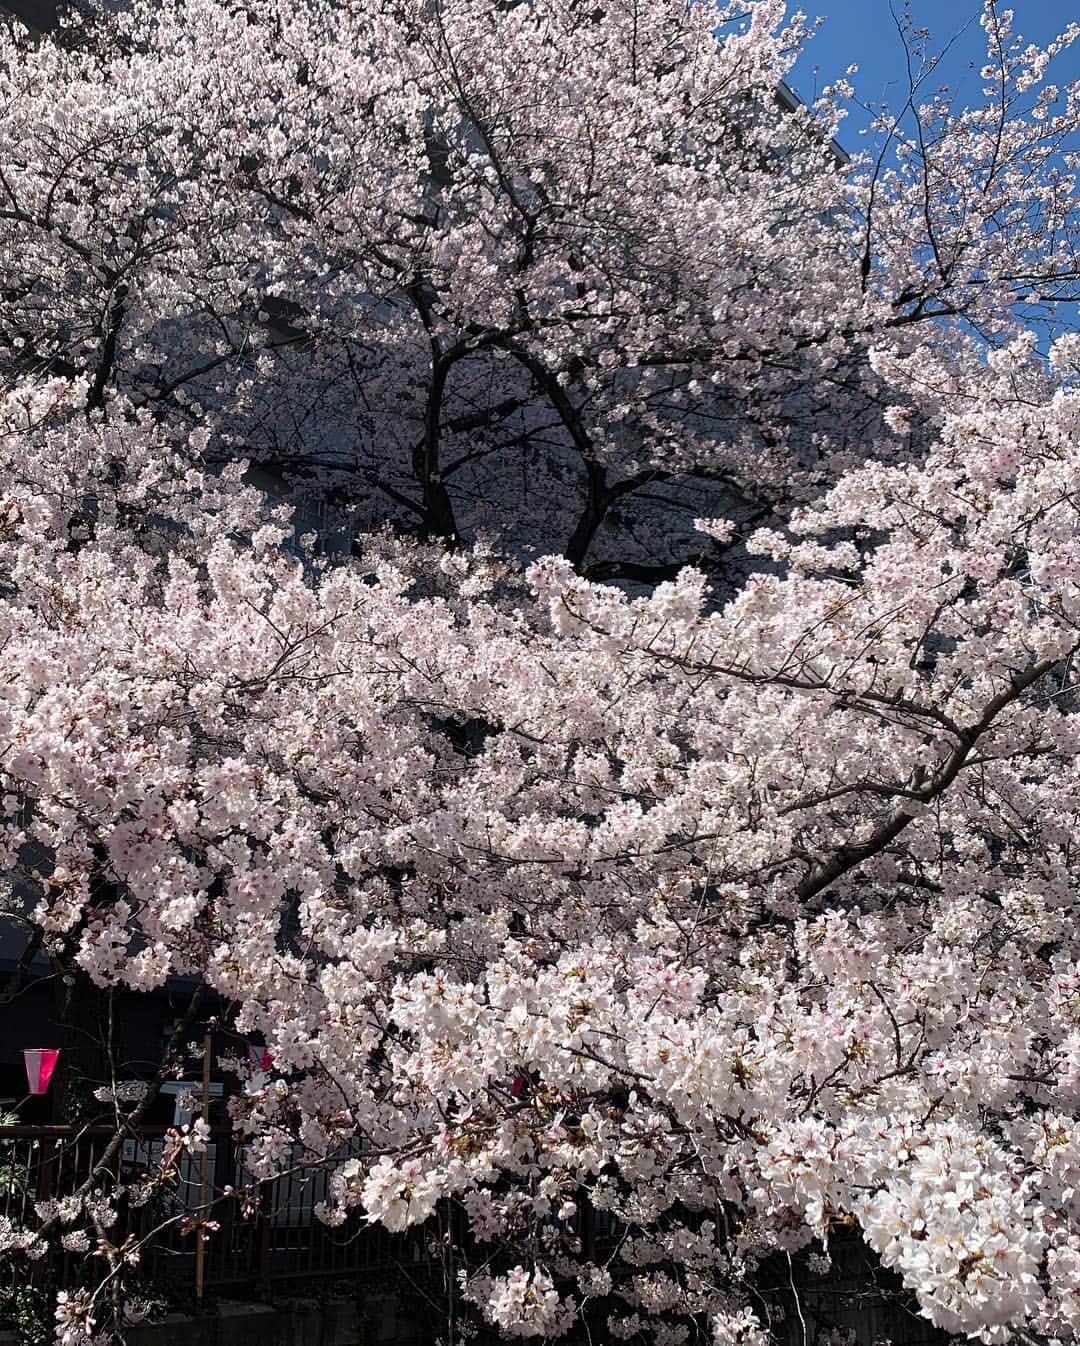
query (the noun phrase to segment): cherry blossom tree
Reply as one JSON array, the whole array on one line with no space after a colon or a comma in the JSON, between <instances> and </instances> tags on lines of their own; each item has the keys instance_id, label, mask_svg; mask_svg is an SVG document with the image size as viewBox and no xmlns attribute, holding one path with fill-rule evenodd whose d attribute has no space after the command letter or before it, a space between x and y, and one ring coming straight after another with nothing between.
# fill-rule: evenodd
<instances>
[{"instance_id":1,"label":"cherry blossom tree","mask_svg":"<svg viewBox=\"0 0 1080 1346\"><path fill-rule=\"evenodd\" d=\"M463 540L493 534L511 548L558 549L591 578L672 579L687 558L718 565L732 548L693 531L694 518L727 514L745 529L813 498L844 465L906 450L906 433L881 421L888 399L867 355L872 348L905 357L927 346L976 363L985 340L1001 346L1037 308L1072 301L1076 277L1072 182L1060 153L1077 127L1076 93L1050 82L1058 46L1040 52L1012 37L1007 16L987 8L986 105L958 110L932 94L931 71L913 68L910 103L880 120L880 151L853 165L833 141L850 88L841 79L814 108L793 107L781 83L806 31L773 0L717 8L641 0L632 5L441 3L238 5L186 2L127 7L32 47L13 34L4 47L0 247L7 271L0 326L7 369L85 377L89 407L121 394L168 417L217 424L216 451L257 457L363 532L388 520L426 536ZM932 388L911 390L916 421L941 419Z\"/></svg>"},{"instance_id":2,"label":"cherry blossom tree","mask_svg":"<svg viewBox=\"0 0 1080 1346\"><path fill-rule=\"evenodd\" d=\"M182 974L214 996L231 1031L266 1042L272 1065L245 1074L232 1114L259 1176L291 1163L297 1144L332 1173L320 1219L405 1229L452 1208L459 1307L511 1336L766 1343L760 1269L772 1257L825 1261L839 1237L857 1237L903 1284L928 1322L987 1342L1073 1340L1080 1325L1080 1040L1076 865L1080 342L1067 332L1046 347L1033 320L1072 296L1073 187L1060 165L1080 91L1046 92L1047 53L1023 47L991 6L988 108L912 107L882 128L892 156L849 170L830 143L834 106L782 112L775 89L800 30L762 3L745 26L696 8L477 5L222 9L193 2L98 23L69 42L4 39L4 248L18 260L0 315L13 385L0 408L0 835L13 915L72 978L150 993ZM26 1228L0 1224L0 1245L22 1256L101 1247L102 1284L58 1303L59 1336L72 1346L113 1327L134 1250L110 1243L114 1202L102 1167ZM351 500L361 481L421 520L424 536L366 534L355 558L330 559L251 483L251 454L280 465L284 406L298 431L296 463ZM590 575L590 553L617 500L702 481L714 491L694 520L699 551L745 537L746 573L715 582L625 526L631 548ZM544 500L539 560L470 536L465 509L503 511L506 543L528 541L513 470L542 444L548 483L573 464L586 491ZM118 1147L174 1061L137 1101L110 1083ZM656 564L674 573L644 593L603 582Z\"/></svg>"},{"instance_id":3,"label":"cherry blossom tree","mask_svg":"<svg viewBox=\"0 0 1080 1346\"><path fill-rule=\"evenodd\" d=\"M234 1113L263 1174L300 1142L316 1156L361 1136L370 1153L334 1169L324 1219L340 1222L353 1208L395 1230L426 1219L446 1199L466 1212L463 1294L510 1335L556 1336L601 1300L610 1335L667 1340L708 1321L717 1340L762 1337L751 1294L755 1260L776 1249L795 1254L851 1227L901 1276L932 1323L997 1342L1018 1331L1064 1339L1075 1330L1078 1233L1072 1199L1078 1079L1073 843L1078 807L1072 662L1077 646L1077 391L1050 382L1030 348L1014 345L986 386L987 408L953 413L924 463L854 470L782 532L758 531L752 545L778 563L717 607L694 569L642 599L580 578L565 559L539 561L524 575L488 554L403 552L365 567L304 564L279 546L288 526L237 480L198 471L203 442L170 443L145 413L90 425L62 412L86 387L23 390L6 405L4 788L34 800L32 819L4 828L12 871L31 837L51 855L30 918L97 982L152 990L174 972L197 976L235 1007L234 1028L264 1035L274 1068L253 1076ZM599 1252L582 1237L582 1210L616 1214L619 1242ZM467 752L448 726L480 722L483 745ZM7 1232L32 1251L42 1234Z\"/></svg>"}]
</instances>

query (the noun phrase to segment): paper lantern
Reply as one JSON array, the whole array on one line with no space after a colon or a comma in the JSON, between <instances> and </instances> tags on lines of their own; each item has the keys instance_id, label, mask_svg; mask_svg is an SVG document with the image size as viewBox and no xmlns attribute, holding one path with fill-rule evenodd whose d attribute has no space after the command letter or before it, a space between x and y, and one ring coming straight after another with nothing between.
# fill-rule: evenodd
<instances>
[{"instance_id":1,"label":"paper lantern","mask_svg":"<svg viewBox=\"0 0 1080 1346\"><path fill-rule=\"evenodd\" d=\"M58 1061L59 1049L35 1048L23 1050L24 1061L30 1095L36 1096L44 1095L47 1091Z\"/></svg>"},{"instance_id":2,"label":"paper lantern","mask_svg":"<svg viewBox=\"0 0 1080 1346\"><path fill-rule=\"evenodd\" d=\"M249 1045L248 1050L248 1062L252 1070L266 1072L270 1070L272 1063L271 1053L264 1047Z\"/></svg>"}]
</instances>

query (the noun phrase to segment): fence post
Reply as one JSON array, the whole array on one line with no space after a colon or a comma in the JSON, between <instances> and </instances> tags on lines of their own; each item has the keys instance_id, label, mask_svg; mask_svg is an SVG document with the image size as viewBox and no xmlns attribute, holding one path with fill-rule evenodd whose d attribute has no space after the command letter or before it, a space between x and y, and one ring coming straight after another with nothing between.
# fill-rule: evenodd
<instances>
[{"instance_id":1,"label":"fence post","mask_svg":"<svg viewBox=\"0 0 1080 1346\"><path fill-rule=\"evenodd\" d=\"M206 1135L199 1157L198 1217L196 1227L196 1238L194 1272L195 1276L194 1294L197 1311L201 1311L204 1291L206 1240L207 1199L208 1161L210 1138ZM209 1099L211 1064L211 1034L204 1035L202 1070L202 1096L201 1117L205 1127L209 1127Z\"/></svg>"},{"instance_id":2,"label":"fence post","mask_svg":"<svg viewBox=\"0 0 1080 1346\"><path fill-rule=\"evenodd\" d=\"M45 1135L40 1138L35 1177L36 1190L33 1200L46 1201L52 1197L55 1184L55 1166L57 1161L56 1140L53 1136ZM52 1259L42 1259L33 1263L30 1269L30 1284L37 1289L41 1288L46 1280L48 1263Z\"/></svg>"},{"instance_id":3,"label":"fence post","mask_svg":"<svg viewBox=\"0 0 1080 1346\"><path fill-rule=\"evenodd\" d=\"M271 1257L271 1242L274 1186L274 1179L259 1182L258 1255L259 1281L268 1286L272 1275Z\"/></svg>"},{"instance_id":4,"label":"fence post","mask_svg":"<svg viewBox=\"0 0 1080 1346\"><path fill-rule=\"evenodd\" d=\"M217 1186L223 1193L227 1191L231 1195L221 1200L220 1206L218 1234L215 1243L220 1252L217 1260L219 1271L226 1272L236 1259L237 1253L235 1225L238 1199L237 1192L241 1179L238 1151L231 1129L222 1128L216 1142Z\"/></svg>"},{"instance_id":5,"label":"fence post","mask_svg":"<svg viewBox=\"0 0 1080 1346\"><path fill-rule=\"evenodd\" d=\"M54 1166L56 1158L56 1140L54 1136L46 1135L41 1138L38 1160L36 1181L37 1201L47 1201L52 1197L54 1185Z\"/></svg>"}]
</instances>

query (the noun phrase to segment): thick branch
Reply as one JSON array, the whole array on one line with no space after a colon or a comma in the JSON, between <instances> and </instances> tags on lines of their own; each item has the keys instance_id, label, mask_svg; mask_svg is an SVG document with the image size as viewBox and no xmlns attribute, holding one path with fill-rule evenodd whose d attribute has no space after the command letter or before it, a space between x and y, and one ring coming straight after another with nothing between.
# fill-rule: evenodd
<instances>
[{"instance_id":1,"label":"thick branch","mask_svg":"<svg viewBox=\"0 0 1080 1346\"><path fill-rule=\"evenodd\" d=\"M956 778L979 740L993 724L999 714L1022 695L1026 690L1059 663L1059 659L1044 659L1012 678L1009 685L992 698L977 721L960 731L959 740L924 785L904 797L927 805L940 797ZM907 828L916 816L901 804L861 842L842 846L827 859L815 864L796 890L798 898L805 900L821 893L843 876L883 850Z\"/></svg>"}]
</instances>

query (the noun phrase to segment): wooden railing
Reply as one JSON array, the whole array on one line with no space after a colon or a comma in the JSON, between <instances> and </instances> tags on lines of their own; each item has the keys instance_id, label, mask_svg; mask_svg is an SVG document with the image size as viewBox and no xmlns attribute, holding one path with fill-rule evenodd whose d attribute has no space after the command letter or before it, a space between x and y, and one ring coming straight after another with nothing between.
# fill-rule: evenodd
<instances>
[{"instance_id":1,"label":"wooden railing","mask_svg":"<svg viewBox=\"0 0 1080 1346\"><path fill-rule=\"evenodd\" d=\"M207 1218L216 1225L205 1246L204 1282L208 1286L264 1283L288 1277L338 1275L421 1265L430 1259L427 1230L417 1229L395 1236L378 1227L328 1227L314 1217L313 1208L325 1196L330 1169L327 1164L305 1164L299 1154L291 1169L270 1180L257 1181L245 1167L246 1150L228 1128L214 1128L207 1150ZM22 1229L38 1227L37 1204L73 1193L102 1162L115 1135L111 1127L0 1126L0 1213ZM150 1276L185 1280L193 1275L200 1168L200 1156L183 1153L170 1180L157 1186L144 1206L120 1199L116 1226L108 1230L109 1241L118 1247L129 1237L146 1241L140 1258ZM145 1127L127 1136L101 1172L103 1190L126 1185L158 1167L167 1127ZM56 1270L63 1284L73 1255L66 1255ZM71 1227L86 1228L85 1217Z\"/></svg>"}]
</instances>

